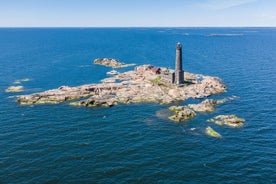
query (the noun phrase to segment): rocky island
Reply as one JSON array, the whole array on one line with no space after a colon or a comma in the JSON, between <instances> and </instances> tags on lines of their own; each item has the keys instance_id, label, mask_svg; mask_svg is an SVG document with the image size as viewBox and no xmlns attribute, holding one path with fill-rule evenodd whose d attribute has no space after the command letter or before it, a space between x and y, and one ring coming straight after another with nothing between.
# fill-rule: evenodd
<instances>
[{"instance_id":1,"label":"rocky island","mask_svg":"<svg viewBox=\"0 0 276 184\"><path fill-rule=\"evenodd\" d=\"M23 95L18 97L17 101L22 104L58 103L70 100L76 100L70 103L71 105L84 106L112 106L121 103L153 102L164 103L169 103L180 100L182 101L191 98L201 98L224 92L227 89L220 79L216 77L207 76L185 72L185 76L182 67L182 47L180 43L178 43L176 49L176 66L174 71L167 68L157 67L150 65L137 66L134 70L122 73L118 75L102 80L102 84L89 84L76 87L62 86L57 89L45 91L45 92L28 95ZM116 66L120 66L116 60L108 59L97 59L93 62L115 67ZM79 98L83 99L78 101Z\"/></svg>"},{"instance_id":2,"label":"rocky island","mask_svg":"<svg viewBox=\"0 0 276 184\"><path fill-rule=\"evenodd\" d=\"M115 68L122 68L137 65L135 64L126 64L122 62L121 62L118 60L111 58L98 58L94 60L94 64L102 65L105 66Z\"/></svg>"},{"instance_id":3,"label":"rocky island","mask_svg":"<svg viewBox=\"0 0 276 184\"><path fill-rule=\"evenodd\" d=\"M17 98L17 101L22 104L58 103L71 100L76 100L82 98L87 98L83 100L71 102L70 105L87 106L112 106L121 103L153 102L164 103L169 103L190 98L200 98L224 92L227 89L220 79L215 77L207 76L185 72L185 81L190 81L179 85L173 84L162 81L162 75L155 72L156 68L150 65L144 65L138 66L132 71L130 71L102 80L102 84L91 84L74 87L62 86L57 89L49 90L44 92L27 95L22 95ZM160 68L161 71L168 69Z\"/></svg>"},{"instance_id":4,"label":"rocky island","mask_svg":"<svg viewBox=\"0 0 276 184\"><path fill-rule=\"evenodd\" d=\"M182 70L182 48L179 42L176 48L176 58L175 71L164 67L158 67L150 65L145 65L137 66L132 70L104 79L98 84L88 84L74 87L64 86L55 89L28 95L22 95L17 97L17 102L26 105L34 104L57 103L68 101L70 105L91 107L98 106L105 106L110 107L119 104L123 104L145 102L152 102L166 104L178 101L184 101L190 98L204 98L216 94L222 93L226 91L226 87L220 78L215 77L190 73ZM226 99L217 100L207 99L198 104L191 104L184 106L171 106L169 109L175 114L169 117L170 120L178 122L195 117L196 113L209 112L213 112L216 106L236 97L224 98ZM227 125L233 127L237 127L241 126L244 120L233 115L229 116L219 116L207 121L220 125ZM96 59L93 63L114 67L121 67L128 64L120 63L116 60L103 58L105 59ZM221 138L221 135L209 126L205 130L206 134L213 137Z\"/></svg>"}]
</instances>

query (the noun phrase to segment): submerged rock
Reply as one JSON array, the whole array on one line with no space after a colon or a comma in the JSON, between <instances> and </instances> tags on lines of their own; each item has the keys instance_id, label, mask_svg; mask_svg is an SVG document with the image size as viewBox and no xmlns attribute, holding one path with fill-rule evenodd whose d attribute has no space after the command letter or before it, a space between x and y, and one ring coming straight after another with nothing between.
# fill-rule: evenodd
<instances>
[{"instance_id":1,"label":"submerged rock","mask_svg":"<svg viewBox=\"0 0 276 184\"><path fill-rule=\"evenodd\" d=\"M170 120L178 122L186 120L192 118L196 116L196 113L192 110L190 109L186 106L172 106L168 109L174 112L175 114L169 117Z\"/></svg>"},{"instance_id":2,"label":"submerged rock","mask_svg":"<svg viewBox=\"0 0 276 184\"><path fill-rule=\"evenodd\" d=\"M217 116L206 121L211 122L212 122L218 125L224 126L222 125L224 125L235 128L235 127L239 127L243 126L243 124L245 121L245 119L237 117L236 115L221 115Z\"/></svg>"},{"instance_id":3,"label":"submerged rock","mask_svg":"<svg viewBox=\"0 0 276 184\"><path fill-rule=\"evenodd\" d=\"M221 99L216 100L217 105L218 104L222 104L226 102L234 100L240 97L236 96L231 96L229 97L228 97Z\"/></svg>"},{"instance_id":4,"label":"submerged rock","mask_svg":"<svg viewBox=\"0 0 276 184\"><path fill-rule=\"evenodd\" d=\"M4 91L9 92L19 92L23 91L23 86L11 86L9 87Z\"/></svg>"},{"instance_id":5,"label":"submerged rock","mask_svg":"<svg viewBox=\"0 0 276 184\"><path fill-rule=\"evenodd\" d=\"M19 81L26 82L30 81L30 79L28 78L24 78Z\"/></svg>"},{"instance_id":6,"label":"submerged rock","mask_svg":"<svg viewBox=\"0 0 276 184\"><path fill-rule=\"evenodd\" d=\"M21 82L29 82L31 80L28 78L22 78L24 79L19 79L13 82L15 84L21 84Z\"/></svg>"},{"instance_id":7,"label":"submerged rock","mask_svg":"<svg viewBox=\"0 0 276 184\"><path fill-rule=\"evenodd\" d=\"M157 111L156 110L155 116L161 119L167 120L168 118L171 114L171 112L167 109L162 109Z\"/></svg>"},{"instance_id":8,"label":"submerged rock","mask_svg":"<svg viewBox=\"0 0 276 184\"><path fill-rule=\"evenodd\" d=\"M221 138L222 138L222 136L212 128L209 126L205 129L205 133L210 136L212 137Z\"/></svg>"},{"instance_id":9,"label":"submerged rock","mask_svg":"<svg viewBox=\"0 0 276 184\"><path fill-rule=\"evenodd\" d=\"M14 84L21 84L21 81L19 80L17 80L12 83Z\"/></svg>"}]
</instances>

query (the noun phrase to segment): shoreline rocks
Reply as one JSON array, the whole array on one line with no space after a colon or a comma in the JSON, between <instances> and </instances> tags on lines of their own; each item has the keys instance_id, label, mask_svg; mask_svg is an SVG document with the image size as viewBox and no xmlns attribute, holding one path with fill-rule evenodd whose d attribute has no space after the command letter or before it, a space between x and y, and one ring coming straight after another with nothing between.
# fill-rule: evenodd
<instances>
[{"instance_id":1,"label":"shoreline rocks","mask_svg":"<svg viewBox=\"0 0 276 184\"><path fill-rule=\"evenodd\" d=\"M169 117L169 119L176 122L180 122L185 120L190 119L196 116L196 113L192 110L190 109L186 106L172 106L168 109L170 110L175 113L175 114Z\"/></svg>"},{"instance_id":2,"label":"shoreline rocks","mask_svg":"<svg viewBox=\"0 0 276 184\"><path fill-rule=\"evenodd\" d=\"M231 100L233 100L238 97L233 96L227 98L215 100L213 99L206 99L201 102L202 103L196 104L189 104L185 106L170 106L169 109L170 111L174 112L174 115L169 117L171 120L179 122L193 117L196 116L196 112L202 113L207 112L213 112L218 104L221 104Z\"/></svg>"},{"instance_id":3,"label":"shoreline rocks","mask_svg":"<svg viewBox=\"0 0 276 184\"><path fill-rule=\"evenodd\" d=\"M186 83L180 86L168 83L156 83L152 82L161 77L159 75L154 73L149 69L153 67L149 65L135 66L135 70L122 73L116 76L105 79L106 83L81 85L76 87L62 86L56 89L46 91L39 93L18 96L17 101L21 104L30 104L53 103L59 103L71 100L76 100L82 98L87 98L71 103L71 105L88 106L112 106L121 103L127 104L128 103L150 102L165 103L170 103L175 101L184 100L191 98L207 97L211 95L225 92L226 88L225 86L219 78L207 76L202 76L201 82L193 83ZM195 76L198 74L193 74L186 72L188 76Z\"/></svg>"},{"instance_id":4,"label":"shoreline rocks","mask_svg":"<svg viewBox=\"0 0 276 184\"><path fill-rule=\"evenodd\" d=\"M28 78L22 78L24 79L19 79L13 82L13 84L21 84L23 82L29 82L31 80Z\"/></svg>"},{"instance_id":5,"label":"shoreline rocks","mask_svg":"<svg viewBox=\"0 0 276 184\"><path fill-rule=\"evenodd\" d=\"M190 104L187 106L197 112L213 112L215 109L216 104L217 106L217 101L212 99L207 99L198 104Z\"/></svg>"},{"instance_id":6,"label":"shoreline rocks","mask_svg":"<svg viewBox=\"0 0 276 184\"><path fill-rule=\"evenodd\" d=\"M13 86L9 86L5 91L6 92L14 92L14 93L18 92L22 92L24 88L25 87L20 84L24 82L28 82L31 80L28 78L22 78L24 79L19 79L14 81L13 84L14 84Z\"/></svg>"},{"instance_id":7,"label":"shoreline rocks","mask_svg":"<svg viewBox=\"0 0 276 184\"><path fill-rule=\"evenodd\" d=\"M94 60L94 64L102 65L105 66L115 68L120 68L132 66L137 65L135 64L126 64L122 62L121 62L118 60L110 58L98 58Z\"/></svg>"},{"instance_id":8,"label":"shoreline rocks","mask_svg":"<svg viewBox=\"0 0 276 184\"><path fill-rule=\"evenodd\" d=\"M171 111L175 114L173 115L168 117L168 119L173 120L171 121L179 122L187 120L196 116L196 112L202 113L205 112L213 112L217 104L220 104L233 99L238 98L235 96L217 100L209 99L203 100L201 103L197 104L189 104L185 106L170 106L169 109ZM241 127L245 121L245 119L237 117L236 115L219 115L215 117L208 120L207 121L207 122L211 122L221 126L228 126L234 128ZM205 134L209 136L218 138L222 138L222 136L212 128L209 125L205 130Z\"/></svg>"},{"instance_id":9,"label":"shoreline rocks","mask_svg":"<svg viewBox=\"0 0 276 184\"><path fill-rule=\"evenodd\" d=\"M236 115L219 115L215 117L208 120L206 121L214 123L221 126L228 126L234 128L243 126L243 124L245 121L245 119L237 117Z\"/></svg>"},{"instance_id":10,"label":"shoreline rocks","mask_svg":"<svg viewBox=\"0 0 276 184\"><path fill-rule=\"evenodd\" d=\"M213 137L218 138L222 138L222 136L212 128L209 126L205 129L205 133L210 136Z\"/></svg>"},{"instance_id":11,"label":"shoreline rocks","mask_svg":"<svg viewBox=\"0 0 276 184\"><path fill-rule=\"evenodd\" d=\"M22 86L12 86L8 87L5 91L6 92L22 92L24 87Z\"/></svg>"}]
</instances>

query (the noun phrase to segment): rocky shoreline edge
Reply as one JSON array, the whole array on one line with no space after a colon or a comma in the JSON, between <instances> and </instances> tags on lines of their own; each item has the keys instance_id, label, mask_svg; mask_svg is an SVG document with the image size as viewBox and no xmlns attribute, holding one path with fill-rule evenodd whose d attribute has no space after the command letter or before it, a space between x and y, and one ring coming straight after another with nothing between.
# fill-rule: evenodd
<instances>
[{"instance_id":1,"label":"rocky shoreline edge","mask_svg":"<svg viewBox=\"0 0 276 184\"><path fill-rule=\"evenodd\" d=\"M178 101L184 101L190 98L197 99L205 98L213 95L222 93L226 91L226 87L223 83L222 80L216 77L208 76L186 72L184 78L185 83L178 85L162 81L160 75L153 70L154 66L147 65L136 66L134 70L122 73L118 75L103 79L100 84L88 84L74 87L62 86L56 89L48 90L40 93L36 93L28 95L23 95L17 96L17 102L23 105L46 104L55 104L69 101L69 104L74 106L97 107L95 106L102 107L100 106L110 107L119 104L124 104L144 102L151 102L163 104L169 104ZM196 116L196 112L212 112L218 104L234 99L236 97L232 97L219 100L215 100L207 99L198 104L190 104L186 106L171 106L169 109L175 114L167 118L173 121L180 122ZM233 115L220 115L207 121L220 125L226 125L232 127L241 127L244 120ZM208 125L205 131L207 135L218 138L223 137ZM166 68L161 68L161 70L166 70Z\"/></svg>"},{"instance_id":2,"label":"rocky shoreline edge","mask_svg":"<svg viewBox=\"0 0 276 184\"><path fill-rule=\"evenodd\" d=\"M222 93L226 91L226 87L219 78L215 77L207 76L185 72L185 83L181 85L177 85L163 82L160 80L160 76L152 71L152 65L141 65L143 66L138 66L132 71L125 72L115 76L101 80L103 82L99 84L90 84L78 86L76 87L62 86L56 89L46 91L39 93L18 96L17 101L21 104L36 104L55 103L59 103L71 100L75 100L75 101L70 103L71 105L84 106L112 106L121 103L126 104L131 103L146 102L169 103L176 101L183 101L190 98L201 98L210 96L210 95ZM84 97L86 99L77 101L76 100Z\"/></svg>"}]
</instances>

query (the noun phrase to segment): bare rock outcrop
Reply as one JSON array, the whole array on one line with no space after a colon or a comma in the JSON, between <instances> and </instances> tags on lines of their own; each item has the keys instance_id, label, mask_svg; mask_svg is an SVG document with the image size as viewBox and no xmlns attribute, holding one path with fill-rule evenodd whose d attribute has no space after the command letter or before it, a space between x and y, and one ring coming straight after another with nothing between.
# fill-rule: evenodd
<instances>
[{"instance_id":1,"label":"bare rock outcrop","mask_svg":"<svg viewBox=\"0 0 276 184\"><path fill-rule=\"evenodd\" d=\"M120 103L156 102L159 103L169 103L190 98L200 98L224 92L227 89L220 79L208 76L203 76L199 83L186 83L182 85L176 85L159 81L161 75L155 74L151 71L152 66L148 65L143 65L135 67L135 70L122 73L118 75L103 80L103 83L99 84L91 84L74 87L65 86L55 89L29 95L18 96L17 101L22 104L58 103L70 100L76 100L80 98L87 98L82 100L70 103L73 105L88 106L111 106ZM196 74L189 73L188 76L196 78ZM120 81L115 83L114 81Z\"/></svg>"},{"instance_id":2,"label":"bare rock outcrop","mask_svg":"<svg viewBox=\"0 0 276 184\"><path fill-rule=\"evenodd\" d=\"M208 120L208 122L211 122L221 126L225 125L233 128L237 127L241 127L245 121L245 119L237 117L236 115L219 115L215 117Z\"/></svg>"},{"instance_id":3,"label":"bare rock outcrop","mask_svg":"<svg viewBox=\"0 0 276 184\"><path fill-rule=\"evenodd\" d=\"M222 136L212 128L209 126L205 129L205 133L210 136L213 137L218 138L222 138Z\"/></svg>"},{"instance_id":4,"label":"bare rock outcrop","mask_svg":"<svg viewBox=\"0 0 276 184\"><path fill-rule=\"evenodd\" d=\"M172 106L168 109L170 110L175 113L173 114L175 115L170 116L169 119L173 121L179 122L192 118L196 116L196 113L192 110L186 106Z\"/></svg>"},{"instance_id":5,"label":"bare rock outcrop","mask_svg":"<svg viewBox=\"0 0 276 184\"><path fill-rule=\"evenodd\" d=\"M23 88L25 87L21 86L12 86L8 87L5 91L6 92L19 92L23 91Z\"/></svg>"},{"instance_id":6,"label":"bare rock outcrop","mask_svg":"<svg viewBox=\"0 0 276 184\"><path fill-rule=\"evenodd\" d=\"M218 104L221 104L228 101L233 100L238 97L234 96L231 96L233 97L229 97L221 99L216 100L212 99L206 99L201 102L202 103L194 104L189 104L185 106L172 106L168 109L176 114L168 118L174 121L182 121L193 117L197 114L195 112L203 113L204 112L213 112ZM214 121L215 123L215 120Z\"/></svg>"},{"instance_id":7,"label":"bare rock outcrop","mask_svg":"<svg viewBox=\"0 0 276 184\"><path fill-rule=\"evenodd\" d=\"M104 66L116 68L120 68L132 66L136 65L134 64L126 64L122 62L121 62L118 60L110 58L98 58L94 60L94 64L104 65Z\"/></svg>"},{"instance_id":8,"label":"bare rock outcrop","mask_svg":"<svg viewBox=\"0 0 276 184\"><path fill-rule=\"evenodd\" d=\"M213 112L215 108L215 107L217 104L216 100L211 99L207 99L198 104L190 104L187 106L197 112Z\"/></svg>"}]
</instances>

